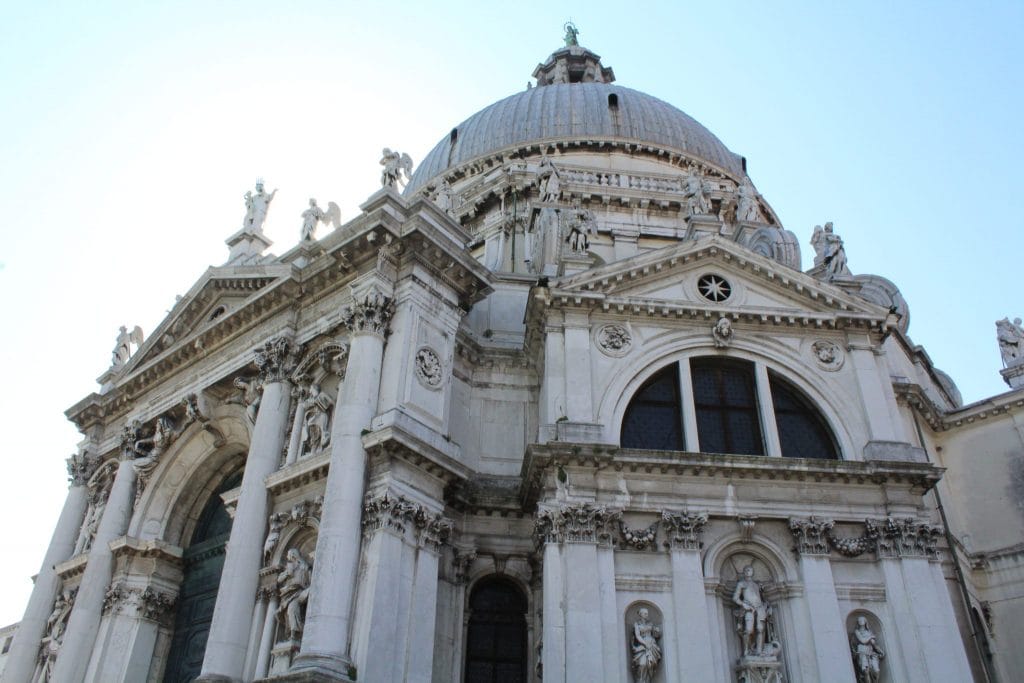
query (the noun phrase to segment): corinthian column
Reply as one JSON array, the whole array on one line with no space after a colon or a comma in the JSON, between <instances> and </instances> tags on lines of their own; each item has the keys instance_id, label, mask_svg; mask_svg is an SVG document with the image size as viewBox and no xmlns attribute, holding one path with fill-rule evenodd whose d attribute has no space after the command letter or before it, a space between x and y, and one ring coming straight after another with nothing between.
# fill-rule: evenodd
<instances>
[{"instance_id":1,"label":"corinthian column","mask_svg":"<svg viewBox=\"0 0 1024 683\"><path fill-rule=\"evenodd\" d=\"M199 681L242 680L255 597L257 591L268 512L268 496L264 481L278 466L288 420L290 388L287 378L295 367L296 353L288 337L279 337L256 350L255 361L264 387L242 480L240 493L227 547L221 580Z\"/></svg>"},{"instance_id":2,"label":"corinthian column","mask_svg":"<svg viewBox=\"0 0 1024 683\"><path fill-rule=\"evenodd\" d=\"M362 509L367 455L363 448L361 434L375 415L379 394L385 334L392 314L391 285L374 271L353 283L353 305L345 311L344 322L350 332L350 347L345 379L340 389L332 424L330 473L327 480L300 654L293 665L293 670L306 671L327 679L350 680L352 664L348 651L351 633L351 616L360 551Z\"/></svg>"},{"instance_id":3,"label":"corinthian column","mask_svg":"<svg viewBox=\"0 0 1024 683\"><path fill-rule=\"evenodd\" d=\"M13 639L0 680L4 683L28 683L34 672L41 641L61 583L54 566L72 557L78 534L83 522L88 502L87 481L95 467L84 451L68 459L68 469L71 485L63 508L38 574L25 612Z\"/></svg>"},{"instance_id":4,"label":"corinthian column","mask_svg":"<svg viewBox=\"0 0 1024 683\"><path fill-rule=\"evenodd\" d=\"M85 675L101 620L104 600L111 581L114 562L110 542L125 534L133 511L136 471L133 462L134 452L131 438L122 445L122 455L108 495L105 508L90 549L86 566L51 680L61 683L81 683Z\"/></svg>"}]
</instances>

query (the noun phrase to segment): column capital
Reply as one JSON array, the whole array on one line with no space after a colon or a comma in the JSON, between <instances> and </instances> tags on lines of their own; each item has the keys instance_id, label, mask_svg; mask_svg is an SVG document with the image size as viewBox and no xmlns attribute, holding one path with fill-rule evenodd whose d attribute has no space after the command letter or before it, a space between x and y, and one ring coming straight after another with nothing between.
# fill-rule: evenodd
<instances>
[{"instance_id":1,"label":"column capital","mask_svg":"<svg viewBox=\"0 0 1024 683\"><path fill-rule=\"evenodd\" d=\"M286 381L295 369L298 362L300 347L294 343L291 335L281 335L265 343L254 350L254 360L260 375L260 383L281 382Z\"/></svg>"},{"instance_id":2,"label":"column capital","mask_svg":"<svg viewBox=\"0 0 1024 683\"><path fill-rule=\"evenodd\" d=\"M678 512L662 510L661 525L667 535L664 546L672 550L700 550L703 544L702 540L704 529L708 521L708 516L707 512L691 513L686 511Z\"/></svg>"},{"instance_id":3,"label":"column capital","mask_svg":"<svg viewBox=\"0 0 1024 683\"><path fill-rule=\"evenodd\" d=\"M99 458L93 456L87 449L83 449L67 458L67 468L69 481L72 486L81 486L86 485L89 479L95 471L100 462Z\"/></svg>"},{"instance_id":4,"label":"column capital","mask_svg":"<svg viewBox=\"0 0 1024 683\"><path fill-rule=\"evenodd\" d=\"M540 508L535 515L535 534L538 544L553 543L590 543L611 546L615 540L616 524L621 518L621 510L595 505L588 502L563 505L557 508Z\"/></svg>"},{"instance_id":5,"label":"column capital","mask_svg":"<svg viewBox=\"0 0 1024 683\"><path fill-rule=\"evenodd\" d=\"M795 550L800 555L828 557L830 553L828 534L834 526L834 520L812 516L808 518L790 518L788 524L796 542Z\"/></svg>"},{"instance_id":6,"label":"column capital","mask_svg":"<svg viewBox=\"0 0 1024 683\"><path fill-rule=\"evenodd\" d=\"M173 617L176 600L176 595L154 589L151 585L146 587L130 585L122 579L108 590L104 598L102 610L104 614L123 614L129 616L167 624Z\"/></svg>"},{"instance_id":7,"label":"column capital","mask_svg":"<svg viewBox=\"0 0 1024 683\"><path fill-rule=\"evenodd\" d=\"M878 558L913 558L938 559L938 539L942 534L941 527L932 525L926 520L921 519L888 517L880 520L866 520L865 524L869 535L873 536L877 539L876 544Z\"/></svg>"},{"instance_id":8,"label":"column capital","mask_svg":"<svg viewBox=\"0 0 1024 683\"><path fill-rule=\"evenodd\" d=\"M361 298L354 298L351 305L343 309L341 321L351 334L372 334L383 338L387 336L389 329L389 324L394 312L394 300L374 288L369 291L365 292Z\"/></svg>"}]
</instances>

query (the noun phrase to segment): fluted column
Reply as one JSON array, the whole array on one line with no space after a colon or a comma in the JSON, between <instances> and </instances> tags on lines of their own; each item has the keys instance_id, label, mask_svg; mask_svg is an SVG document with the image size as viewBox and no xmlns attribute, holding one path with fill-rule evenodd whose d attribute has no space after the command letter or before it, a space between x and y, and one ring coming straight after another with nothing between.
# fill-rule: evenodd
<instances>
[{"instance_id":1,"label":"fluted column","mask_svg":"<svg viewBox=\"0 0 1024 683\"><path fill-rule=\"evenodd\" d=\"M241 680L244 670L247 645L253 613L253 604L259 581L258 573L262 562L262 549L268 514L268 496L264 481L278 466L289 415L290 387L287 378L295 367L295 350L288 337L279 337L256 350L256 364L260 371L263 393L253 432L235 515L227 547L222 575L199 681Z\"/></svg>"},{"instance_id":2,"label":"fluted column","mask_svg":"<svg viewBox=\"0 0 1024 683\"><path fill-rule=\"evenodd\" d=\"M344 322L351 335L346 373L335 408L331 438L331 464L325 492L300 653L293 664L293 670L313 672L325 678L349 680L352 663L349 651L352 627L352 610L360 553L361 525L367 456L362 444L362 434L376 413L380 384L385 336L392 313L391 285L372 271L353 286L353 304L345 313Z\"/></svg>"},{"instance_id":3,"label":"fluted column","mask_svg":"<svg viewBox=\"0 0 1024 683\"><path fill-rule=\"evenodd\" d=\"M127 448L122 450L122 457L112 483L103 514L90 549L86 566L51 680L60 683L81 683L85 674L102 616L104 600L111 582L114 558L109 543L126 532L133 510L136 473L132 460L133 451Z\"/></svg>"},{"instance_id":4,"label":"fluted column","mask_svg":"<svg viewBox=\"0 0 1024 683\"><path fill-rule=\"evenodd\" d=\"M40 646L61 582L55 571L55 566L71 557L88 505L87 481L93 470L86 453L82 452L68 459L68 468L71 484L66 500L34 584L27 607L13 639L0 680L4 683L28 683L34 673Z\"/></svg>"}]
</instances>

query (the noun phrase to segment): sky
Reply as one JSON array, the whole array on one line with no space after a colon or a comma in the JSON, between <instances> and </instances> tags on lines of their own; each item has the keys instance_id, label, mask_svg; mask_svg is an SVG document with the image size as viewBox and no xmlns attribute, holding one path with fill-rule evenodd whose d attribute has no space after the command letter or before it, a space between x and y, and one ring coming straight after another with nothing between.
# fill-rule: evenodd
<instances>
[{"instance_id":1,"label":"sky","mask_svg":"<svg viewBox=\"0 0 1024 683\"><path fill-rule=\"evenodd\" d=\"M6 389L0 393L0 535L6 555L0 569L0 625L19 621L67 491L65 461L81 438L63 411L97 388L121 324L150 332L207 268L227 259L225 240L241 226L244 193L262 176L269 190L279 188L264 229L281 254L296 243L307 198L338 202L347 221L379 186L379 157L385 145L420 159L454 126L488 104L525 88L535 66L561 45L565 20L577 23L580 43L600 54L622 85L653 94L692 115L747 161L750 178L801 244L804 268L810 268L812 227L831 220L844 241L852 272L886 276L900 288L912 312L909 334L972 402L1006 391L993 321L1024 315L1018 254L1024 253L1022 180L1024 88L1024 3L881 2L544 3L302 2L1 2L0 16L0 358L6 358Z\"/></svg>"}]
</instances>

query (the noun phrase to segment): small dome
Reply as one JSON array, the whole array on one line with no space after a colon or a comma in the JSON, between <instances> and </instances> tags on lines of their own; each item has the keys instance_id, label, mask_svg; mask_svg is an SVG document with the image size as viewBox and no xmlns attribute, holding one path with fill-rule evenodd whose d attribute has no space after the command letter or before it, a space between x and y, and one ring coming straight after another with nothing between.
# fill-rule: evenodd
<instances>
[{"instance_id":1,"label":"small dome","mask_svg":"<svg viewBox=\"0 0 1024 683\"><path fill-rule=\"evenodd\" d=\"M405 192L410 195L427 185L438 175L474 159L525 145L571 140L584 140L647 144L692 156L717 167L736 178L745 176L741 157L729 151L721 141L694 119L675 107L652 96L609 82L613 77L610 69L591 70L597 80L589 82L567 82L556 77L537 78L540 85L498 101L465 120L440 141L418 166ZM546 64L537 68L541 75L556 72Z\"/></svg>"}]
</instances>

